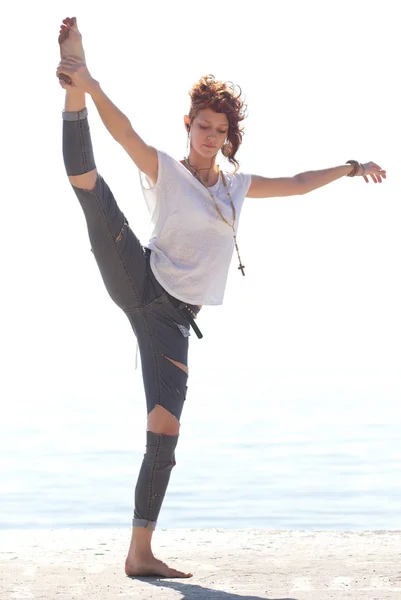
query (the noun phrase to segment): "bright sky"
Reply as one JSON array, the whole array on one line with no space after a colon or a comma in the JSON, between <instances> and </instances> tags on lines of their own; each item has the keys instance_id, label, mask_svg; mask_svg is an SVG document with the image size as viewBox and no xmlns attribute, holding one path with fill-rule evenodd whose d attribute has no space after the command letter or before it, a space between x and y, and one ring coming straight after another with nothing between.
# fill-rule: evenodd
<instances>
[{"instance_id":1,"label":"bright sky","mask_svg":"<svg viewBox=\"0 0 401 600\"><path fill-rule=\"evenodd\" d=\"M355 387L383 389L386 397L399 398L401 353L400 228L401 214L399 169L400 118L398 21L395 2L312 1L151 2L43 1L32 3L8 3L2 74L2 275L1 343L3 359L2 398L20 407L36 398L55 397L59 388L75 388L94 380L121 369L128 381L133 375L135 341L127 320L108 298L91 253L81 210L66 178L61 153L61 113L64 93L56 81L58 25L63 17L76 15L84 38L88 67L114 102L128 115L135 129L149 143L181 159L187 146L182 117L188 111L188 90L199 77L208 73L240 84L249 106L244 141L238 156L243 171L276 177L333 166L352 158L364 162L373 160L388 170L388 180L379 186L349 177L302 197L245 200L238 240L247 275L241 278L234 259L223 307L203 309L199 322L205 339L191 338L190 368L195 378L220 373L222 393L229 394L235 372L252 373L253 387L262 394L268 378L296 379L337 384L343 398L353 399ZM148 216L140 189L136 167L108 134L89 99L90 120L97 165L142 242L147 242Z\"/></svg>"}]
</instances>

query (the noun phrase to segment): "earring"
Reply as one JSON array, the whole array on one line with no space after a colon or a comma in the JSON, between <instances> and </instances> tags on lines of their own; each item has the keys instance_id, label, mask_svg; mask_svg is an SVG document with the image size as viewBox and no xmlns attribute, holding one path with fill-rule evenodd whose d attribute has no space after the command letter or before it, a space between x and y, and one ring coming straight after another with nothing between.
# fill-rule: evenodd
<instances>
[{"instance_id":1,"label":"earring","mask_svg":"<svg viewBox=\"0 0 401 600\"><path fill-rule=\"evenodd\" d=\"M188 130L187 139L187 156L189 155L189 151L190 137L189 131Z\"/></svg>"}]
</instances>

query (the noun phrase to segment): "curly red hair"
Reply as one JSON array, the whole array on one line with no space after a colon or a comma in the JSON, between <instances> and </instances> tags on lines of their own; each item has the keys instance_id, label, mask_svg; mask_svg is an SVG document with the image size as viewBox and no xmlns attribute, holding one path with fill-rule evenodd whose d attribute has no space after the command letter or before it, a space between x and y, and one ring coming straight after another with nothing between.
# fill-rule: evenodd
<instances>
[{"instance_id":1,"label":"curly red hair","mask_svg":"<svg viewBox=\"0 0 401 600\"><path fill-rule=\"evenodd\" d=\"M222 153L234 166L237 171L239 167L239 163L235 156L242 142L243 132L243 128L240 124L244 119L246 115L246 105L241 98L242 89L231 82L223 82L215 79L214 75L206 75L193 85L189 93L191 100L191 105L188 117L193 120L201 109L209 108L219 113L224 113L227 117L229 124L227 140L222 149Z\"/></svg>"}]
</instances>

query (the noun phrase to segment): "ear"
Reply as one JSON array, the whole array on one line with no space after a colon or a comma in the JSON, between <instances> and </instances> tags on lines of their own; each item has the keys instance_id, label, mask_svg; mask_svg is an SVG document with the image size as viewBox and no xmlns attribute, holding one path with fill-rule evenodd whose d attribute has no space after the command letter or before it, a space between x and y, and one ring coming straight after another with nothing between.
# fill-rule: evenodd
<instances>
[{"instance_id":1,"label":"ear","mask_svg":"<svg viewBox=\"0 0 401 600\"><path fill-rule=\"evenodd\" d=\"M187 132L191 131L190 130L191 121L188 115L185 115L184 118L184 125Z\"/></svg>"}]
</instances>

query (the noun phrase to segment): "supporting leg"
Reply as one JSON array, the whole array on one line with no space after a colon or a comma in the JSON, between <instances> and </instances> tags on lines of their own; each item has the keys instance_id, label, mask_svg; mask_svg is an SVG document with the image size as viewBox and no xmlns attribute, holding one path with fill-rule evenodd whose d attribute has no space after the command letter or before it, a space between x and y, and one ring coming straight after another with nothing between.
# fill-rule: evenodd
<instances>
[{"instance_id":1,"label":"supporting leg","mask_svg":"<svg viewBox=\"0 0 401 600\"><path fill-rule=\"evenodd\" d=\"M155 575L169 577L189 577L192 575L171 568L155 558L151 546L153 533L175 463L175 453L179 435L181 415L186 396L188 373L186 365L188 361L188 340L177 327L174 318L175 314L166 302L151 305L146 311L132 313L130 317L139 342L148 413L146 452L144 456L135 490L135 507L131 542L126 561L126 574L131 575Z\"/></svg>"},{"instance_id":2,"label":"supporting leg","mask_svg":"<svg viewBox=\"0 0 401 600\"><path fill-rule=\"evenodd\" d=\"M178 440L178 435L170 435L155 433L151 431L147 431L147 441L146 450L140 471L135 491L135 509L134 513L133 526L155 529L156 524L168 485L172 469L175 465L175 450Z\"/></svg>"},{"instance_id":3,"label":"supporting leg","mask_svg":"<svg viewBox=\"0 0 401 600\"><path fill-rule=\"evenodd\" d=\"M169 567L161 561L155 558L151 549L152 536L167 488L172 468L175 466L175 450L179 435L158 434L147 430L147 442L146 451L139 475L135 493L135 509L131 542L125 566L126 575L133 576L156 575L164 577L192 577L191 573L185 573Z\"/></svg>"}]
</instances>

